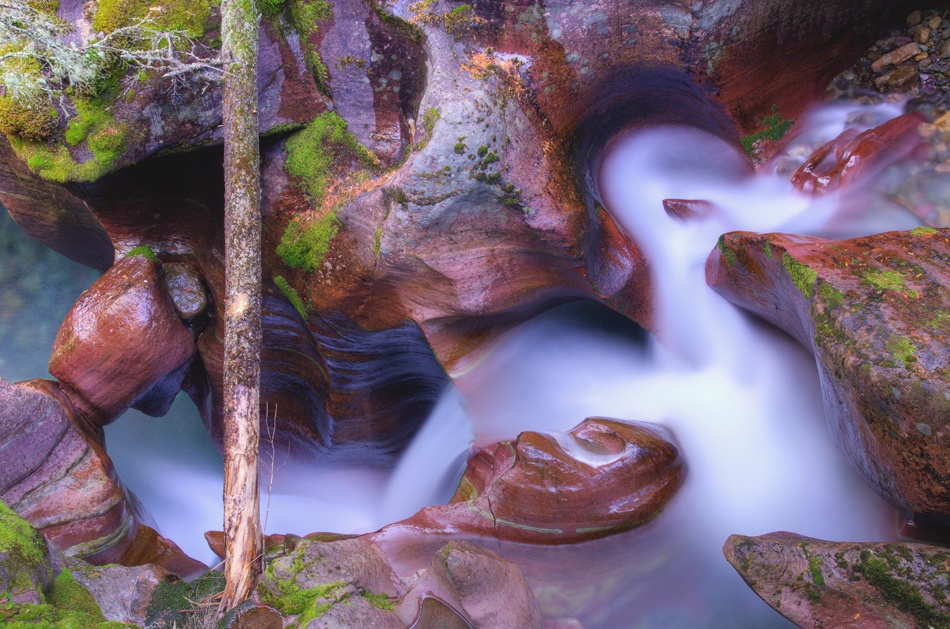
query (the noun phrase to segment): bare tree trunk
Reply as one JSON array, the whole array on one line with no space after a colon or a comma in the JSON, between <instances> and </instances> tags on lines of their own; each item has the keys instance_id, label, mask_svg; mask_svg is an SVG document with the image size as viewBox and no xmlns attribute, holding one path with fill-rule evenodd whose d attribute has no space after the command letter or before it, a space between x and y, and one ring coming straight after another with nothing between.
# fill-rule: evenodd
<instances>
[{"instance_id":1,"label":"bare tree trunk","mask_svg":"<svg viewBox=\"0 0 950 629\"><path fill-rule=\"evenodd\" d=\"M257 89L258 14L253 0L222 0L222 56L225 62L223 105L225 201L225 263L226 273L224 385L224 517L226 586L221 604L222 609L231 609L248 598L261 571L262 541L258 476L260 355L261 347L261 235Z\"/></svg>"}]
</instances>

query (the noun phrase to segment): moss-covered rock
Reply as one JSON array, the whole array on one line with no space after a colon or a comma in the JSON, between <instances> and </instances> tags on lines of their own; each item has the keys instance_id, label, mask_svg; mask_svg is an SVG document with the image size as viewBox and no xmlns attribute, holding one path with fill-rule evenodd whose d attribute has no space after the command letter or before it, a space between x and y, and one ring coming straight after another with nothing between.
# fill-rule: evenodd
<instances>
[{"instance_id":1,"label":"moss-covered rock","mask_svg":"<svg viewBox=\"0 0 950 629\"><path fill-rule=\"evenodd\" d=\"M707 282L727 299L777 325L814 352L823 386L825 411L833 437L868 483L918 527L950 527L950 397L950 356L946 343L950 314L950 296L946 290L947 266L950 261L950 230L917 229L834 242L792 235L738 233L726 234L707 260Z\"/></svg>"},{"instance_id":2,"label":"moss-covered rock","mask_svg":"<svg viewBox=\"0 0 950 629\"><path fill-rule=\"evenodd\" d=\"M43 602L44 598L43 593L52 583L52 573L46 543L33 526L21 518L4 503L0 501L0 590L8 600L35 603Z\"/></svg>"},{"instance_id":3,"label":"moss-covered rock","mask_svg":"<svg viewBox=\"0 0 950 629\"><path fill-rule=\"evenodd\" d=\"M827 542L790 533L773 533L756 537L733 535L725 542L724 555L754 591L774 609L802 627L852 627L856 628L927 627L934 629L950 629L950 603L947 599L950 553L946 548L912 543L873 543Z\"/></svg>"}]
</instances>

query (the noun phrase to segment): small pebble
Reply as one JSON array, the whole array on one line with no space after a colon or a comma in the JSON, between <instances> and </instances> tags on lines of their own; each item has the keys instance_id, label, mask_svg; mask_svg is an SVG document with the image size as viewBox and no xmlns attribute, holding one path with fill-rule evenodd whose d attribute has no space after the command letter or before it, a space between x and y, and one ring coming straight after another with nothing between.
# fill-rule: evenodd
<instances>
[{"instance_id":1,"label":"small pebble","mask_svg":"<svg viewBox=\"0 0 950 629\"><path fill-rule=\"evenodd\" d=\"M923 21L923 12L920 10L915 10L907 16L906 20L907 26L915 26Z\"/></svg>"},{"instance_id":2,"label":"small pebble","mask_svg":"<svg viewBox=\"0 0 950 629\"><path fill-rule=\"evenodd\" d=\"M939 16L934 16L929 20L928 25L930 29L934 29L938 28L941 24L942 20Z\"/></svg>"}]
</instances>

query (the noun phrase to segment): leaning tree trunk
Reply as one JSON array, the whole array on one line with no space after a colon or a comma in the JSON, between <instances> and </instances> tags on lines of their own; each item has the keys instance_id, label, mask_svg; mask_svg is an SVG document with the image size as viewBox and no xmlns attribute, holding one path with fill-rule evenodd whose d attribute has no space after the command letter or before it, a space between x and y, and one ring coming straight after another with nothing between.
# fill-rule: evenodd
<instances>
[{"instance_id":1,"label":"leaning tree trunk","mask_svg":"<svg viewBox=\"0 0 950 629\"><path fill-rule=\"evenodd\" d=\"M222 5L222 53L226 70L223 89L224 173L225 181L225 263L226 289L224 313L225 322L224 393L224 517L226 586L221 604L222 609L231 609L247 599L261 570L262 542L258 477L260 352L261 348L261 235L257 89L258 18L254 0L223 0Z\"/></svg>"}]
</instances>

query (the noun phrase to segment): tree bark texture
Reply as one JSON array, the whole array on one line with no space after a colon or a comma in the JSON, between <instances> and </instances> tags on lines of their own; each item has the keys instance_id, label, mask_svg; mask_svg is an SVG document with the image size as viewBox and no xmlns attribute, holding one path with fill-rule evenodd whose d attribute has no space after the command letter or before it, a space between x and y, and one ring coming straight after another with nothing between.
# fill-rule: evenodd
<instances>
[{"instance_id":1,"label":"tree bark texture","mask_svg":"<svg viewBox=\"0 0 950 629\"><path fill-rule=\"evenodd\" d=\"M221 604L223 609L231 609L247 599L253 589L261 569L262 543L258 473L260 356L261 348L261 236L257 85L258 16L254 0L222 0L222 53L226 71L223 90L224 173L225 181L225 261L226 266L224 388L224 517L226 586Z\"/></svg>"}]
</instances>

